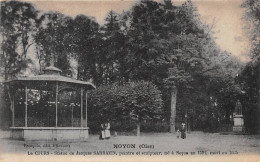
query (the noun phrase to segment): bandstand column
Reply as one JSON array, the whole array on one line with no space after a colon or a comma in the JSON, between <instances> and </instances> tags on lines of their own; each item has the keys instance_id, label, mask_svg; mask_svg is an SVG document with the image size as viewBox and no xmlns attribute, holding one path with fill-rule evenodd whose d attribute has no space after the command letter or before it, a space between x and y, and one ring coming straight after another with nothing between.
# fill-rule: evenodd
<instances>
[{"instance_id":1,"label":"bandstand column","mask_svg":"<svg viewBox=\"0 0 260 165\"><path fill-rule=\"evenodd\" d=\"M27 84L25 87L25 127L27 127L28 115L28 95Z\"/></svg>"},{"instance_id":2,"label":"bandstand column","mask_svg":"<svg viewBox=\"0 0 260 165\"><path fill-rule=\"evenodd\" d=\"M56 118L55 123L56 121L55 126L56 128L58 125L58 82L56 82L56 101L55 99L56 106L56 110L55 114Z\"/></svg>"},{"instance_id":3,"label":"bandstand column","mask_svg":"<svg viewBox=\"0 0 260 165\"><path fill-rule=\"evenodd\" d=\"M81 127L83 127L83 89L81 86Z\"/></svg>"},{"instance_id":4,"label":"bandstand column","mask_svg":"<svg viewBox=\"0 0 260 165\"><path fill-rule=\"evenodd\" d=\"M71 121L71 125L73 128L73 119L74 121L73 117L74 118L73 114L74 110L73 109L73 105L71 105L71 114L72 112Z\"/></svg>"},{"instance_id":5,"label":"bandstand column","mask_svg":"<svg viewBox=\"0 0 260 165\"><path fill-rule=\"evenodd\" d=\"M16 126L15 125L15 114L14 101L14 92L11 97L12 101L11 105L12 113L12 127Z\"/></svg>"},{"instance_id":6,"label":"bandstand column","mask_svg":"<svg viewBox=\"0 0 260 165\"><path fill-rule=\"evenodd\" d=\"M86 90L86 129L88 126L88 95Z\"/></svg>"}]
</instances>

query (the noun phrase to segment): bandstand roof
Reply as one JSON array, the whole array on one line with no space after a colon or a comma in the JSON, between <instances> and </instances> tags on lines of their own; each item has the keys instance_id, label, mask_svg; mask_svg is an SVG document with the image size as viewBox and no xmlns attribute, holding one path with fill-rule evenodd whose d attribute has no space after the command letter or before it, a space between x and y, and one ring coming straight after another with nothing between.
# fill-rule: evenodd
<instances>
[{"instance_id":1,"label":"bandstand roof","mask_svg":"<svg viewBox=\"0 0 260 165\"><path fill-rule=\"evenodd\" d=\"M90 82L77 80L73 78L63 76L59 74L48 74L44 73L46 74L31 76L25 77L17 77L10 80L5 81L5 83L11 83L33 81L51 82L60 82L69 83L77 85L89 86L94 89L97 87L92 83ZM52 71L61 72L61 70L55 67L49 67L44 70Z\"/></svg>"}]
</instances>

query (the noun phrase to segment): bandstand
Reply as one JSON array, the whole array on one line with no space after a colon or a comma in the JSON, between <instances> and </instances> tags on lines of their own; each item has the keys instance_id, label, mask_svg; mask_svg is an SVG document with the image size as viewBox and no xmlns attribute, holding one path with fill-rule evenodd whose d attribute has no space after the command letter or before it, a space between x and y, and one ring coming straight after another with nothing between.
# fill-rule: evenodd
<instances>
[{"instance_id":1,"label":"bandstand","mask_svg":"<svg viewBox=\"0 0 260 165\"><path fill-rule=\"evenodd\" d=\"M9 89L9 99L10 97L12 115L11 138L15 139L32 140L86 140L89 134L88 130L87 99L87 91L96 88L91 82L80 81L66 76L61 75L61 70L53 66L51 66L44 69L44 73L41 75L26 77L19 77L6 81L5 83Z\"/></svg>"}]
</instances>

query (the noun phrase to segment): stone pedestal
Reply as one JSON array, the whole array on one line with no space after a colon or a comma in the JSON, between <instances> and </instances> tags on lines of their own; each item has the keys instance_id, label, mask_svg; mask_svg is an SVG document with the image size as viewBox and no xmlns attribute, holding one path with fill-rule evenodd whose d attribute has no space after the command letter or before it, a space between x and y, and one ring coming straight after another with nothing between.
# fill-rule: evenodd
<instances>
[{"instance_id":1,"label":"stone pedestal","mask_svg":"<svg viewBox=\"0 0 260 165\"><path fill-rule=\"evenodd\" d=\"M244 122L243 115L238 115L234 114L233 119L234 121L233 132L244 132L245 128L244 130Z\"/></svg>"},{"instance_id":2,"label":"stone pedestal","mask_svg":"<svg viewBox=\"0 0 260 165\"><path fill-rule=\"evenodd\" d=\"M74 127L11 127L11 138L13 139L26 140L46 140L51 141L70 140L74 140L83 141L87 140L89 135L88 128Z\"/></svg>"}]
</instances>

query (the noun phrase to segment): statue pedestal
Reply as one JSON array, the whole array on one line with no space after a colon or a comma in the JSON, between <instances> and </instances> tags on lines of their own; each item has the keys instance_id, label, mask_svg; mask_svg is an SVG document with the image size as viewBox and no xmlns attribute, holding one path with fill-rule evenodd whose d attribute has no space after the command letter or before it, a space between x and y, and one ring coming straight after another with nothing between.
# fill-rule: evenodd
<instances>
[{"instance_id":1,"label":"statue pedestal","mask_svg":"<svg viewBox=\"0 0 260 165\"><path fill-rule=\"evenodd\" d=\"M244 122L243 115L236 115L235 113L233 117L234 121L233 132L244 132L245 128L244 130Z\"/></svg>"}]
</instances>

